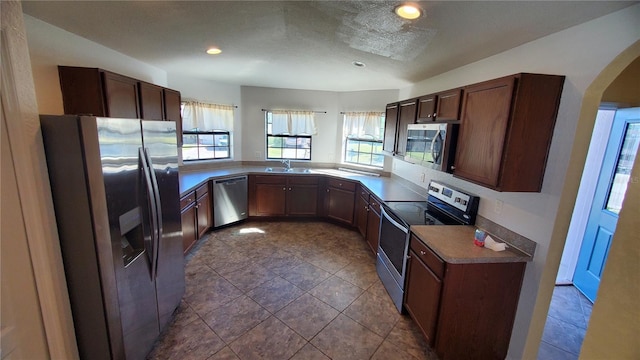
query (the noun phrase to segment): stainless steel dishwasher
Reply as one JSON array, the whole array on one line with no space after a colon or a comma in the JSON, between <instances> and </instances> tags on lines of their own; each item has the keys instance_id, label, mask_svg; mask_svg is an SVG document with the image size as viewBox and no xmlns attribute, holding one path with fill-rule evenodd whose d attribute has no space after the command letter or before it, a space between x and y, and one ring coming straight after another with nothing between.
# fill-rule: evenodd
<instances>
[{"instance_id":1,"label":"stainless steel dishwasher","mask_svg":"<svg viewBox=\"0 0 640 360\"><path fill-rule=\"evenodd\" d=\"M239 221L248 217L248 199L247 195L248 189L248 185L247 176L240 176L238 177L216 180L214 180L213 189L214 227L218 227Z\"/></svg>"}]
</instances>

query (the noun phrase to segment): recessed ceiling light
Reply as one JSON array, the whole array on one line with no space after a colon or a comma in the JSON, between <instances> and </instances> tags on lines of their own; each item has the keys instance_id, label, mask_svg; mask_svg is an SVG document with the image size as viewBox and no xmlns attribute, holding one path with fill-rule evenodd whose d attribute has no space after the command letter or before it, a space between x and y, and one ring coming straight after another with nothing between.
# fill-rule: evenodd
<instances>
[{"instance_id":1,"label":"recessed ceiling light","mask_svg":"<svg viewBox=\"0 0 640 360\"><path fill-rule=\"evenodd\" d=\"M218 48L214 47L207 49L206 52L207 54L214 55L220 54L223 51Z\"/></svg>"},{"instance_id":2,"label":"recessed ceiling light","mask_svg":"<svg viewBox=\"0 0 640 360\"><path fill-rule=\"evenodd\" d=\"M352 61L352 64L357 67L365 67L366 65L366 64L360 61Z\"/></svg>"},{"instance_id":3,"label":"recessed ceiling light","mask_svg":"<svg viewBox=\"0 0 640 360\"><path fill-rule=\"evenodd\" d=\"M422 10L417 5L408 3L397 6L394 10L395 13L402 18L412 20L419 18L422 14Z\"/></svg>"}]
</instances>

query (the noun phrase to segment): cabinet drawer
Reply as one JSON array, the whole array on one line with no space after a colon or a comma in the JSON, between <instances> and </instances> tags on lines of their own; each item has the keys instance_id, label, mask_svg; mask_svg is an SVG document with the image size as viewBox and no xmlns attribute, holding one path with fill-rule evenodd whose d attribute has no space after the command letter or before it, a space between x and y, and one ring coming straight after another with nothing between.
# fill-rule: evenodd
<instances>
[{"instance_id":1,"label":"cabinet drawer","mask_svg":"<svg viewBox=\"0 0 640 360\"><path fill-rule=\"evenodd\" d=\"M204 195L208 193L209 189L209 182L207 182L196 189L195 192L196 198L198 199Z\"/></svg>"},{"instance_id":2,"label":"cabinet drawer","mask_svg":"<svg viewBox=\"0 0 640 360\"><path fill-rule=\"evenodd\" d=\"M363 186L360 186L358 192L360 196L361 197L367 202L369 202L369 198L370 194Z\"/></svg>"},{"instance_id":3,"label":"cabinet drawer","mask_svg":"<svg viewBox=\"0 0 640 360\"><path fill-rule=\"evenodd\" d=\"M428 266L431 271L441 279L444 277L445 263L431 250L419 240L416 236L412 234L410 242L410 247L423 262Z\"/></svg>"},{"instance_id":4,"label":"cabinet drawer","mask_svg":"<svg viewBox=\"0 0 640 360\"><path fill-rule=\"evenodd\" d=\"M318 183L318 177L314 176L308 176L304 175L306 176L289 176L288 179L288 183L291 184L306 184L317 185Z\"/></svg>"},{"instance_id":5,"label":"cabinet drawer","mask_svg":"<svg viewBox=\"0 0 640 360\"><path fill-rule=\"evenodd\" d=\"M371 195L369 199L369 205L370 209L372 209L378 214L380 214L380 203L375 197Z\"/></svg>"},{"instance_id":6,"label":"cabinet drawer","mask_svg":"<svg viewBox=\"0 0 640 360\"><path fill-rule=\"evenodd\" d=\"M328 186L331 187L338 188L350 191L355 191L356 185L356 183L342 180L334 179L329 179L328 182Z\"/></svg>"},{"instance_id":7,"label":"cabinet drawer","mask_svg":"<svg viewBox=\"0 0 640 360\"><path fill-rule=\"evenodd\" d=\"M192 191L180 199L180 206L181 210L183 210L188 206L196 200L195 192Z\"/></svg>"}]
</instances>

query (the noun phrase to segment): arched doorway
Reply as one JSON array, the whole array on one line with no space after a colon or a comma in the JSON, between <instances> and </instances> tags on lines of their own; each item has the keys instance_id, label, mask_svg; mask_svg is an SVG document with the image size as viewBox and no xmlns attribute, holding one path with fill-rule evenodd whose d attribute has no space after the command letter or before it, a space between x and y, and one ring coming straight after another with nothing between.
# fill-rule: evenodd
<instances>
[{"instance_id":1,"label":"arched doorway","mask_svg":"<svg viewBox=\"0 0 640 360\"><path fill-rule=\"evenodd\" d=\"M606 89L628 65L640 56L640 40L624 51L605 67L585 92L571 155L550 244L549 245L547 261L542 273L540 285L525 347L524 358L536 358L561 257L573 209L598 108ZM611 343L602 347L606 349L608 357L614 356L611 351L625 351L625 346L615 346L625 338L617 335L622 331L633 332L630 328L625 330L625 326L636 326L638 324L621 321L609 321L622 315L612 313L617 306L611 305L629 302L635 303L638 290L627 283L629 276L615 276L631 270L636 282L638 271L628 267L637 266L637 251L629 251L630 243L636 245L633 240L638 238L637 225L633 219L640 217L640 210L634 201L624 207L609 258L607 268L604 273L601 288L602 293L611 291L611 296L602 296L595 305L581 354L597 353L599 347L593 344L603 344L604 338L609 339ZM627 197L632 198L640 192L640 181L630 183ZM636 161L632 176L637 176L640 166ZM636 257L634 261L629 260L632 255ZM628 313L622 317L630 318ZM636 233L631 232L635 226Z\"/></svg>"}]
</instances>

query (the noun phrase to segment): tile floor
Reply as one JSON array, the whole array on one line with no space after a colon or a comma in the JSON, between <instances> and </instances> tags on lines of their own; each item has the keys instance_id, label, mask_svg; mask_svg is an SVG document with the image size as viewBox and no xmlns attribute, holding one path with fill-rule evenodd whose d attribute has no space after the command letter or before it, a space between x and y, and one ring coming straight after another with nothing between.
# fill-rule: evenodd
<instances>
[{"instance_id":1,"label":"tile floor","mask_svg":"<svg viewBox=\"0 0 640 360\"><path fill-rule=\"evenodd\" d=\"M191 251L186 260L186 294L169 327L163 333L150 354L149 359L358 359L422 359L437 360L437 356L428 348L415 324L407 317L397 312L376 274L374 257L359 233L324 222L247 222L210 233Z\"/></svg>"},{"instance_id":2,"label":"tile floor","mask_svg":"<svg viewBox=\"0 0 640 360\"><path fill-rule=\"evenodd\" d=\"M556 286L553 293L549 311L538 354L538 360L573 360L578 359L582 343L590 317L592 308L591 302L573 286Z\"/></svg>"}]
</instances>

